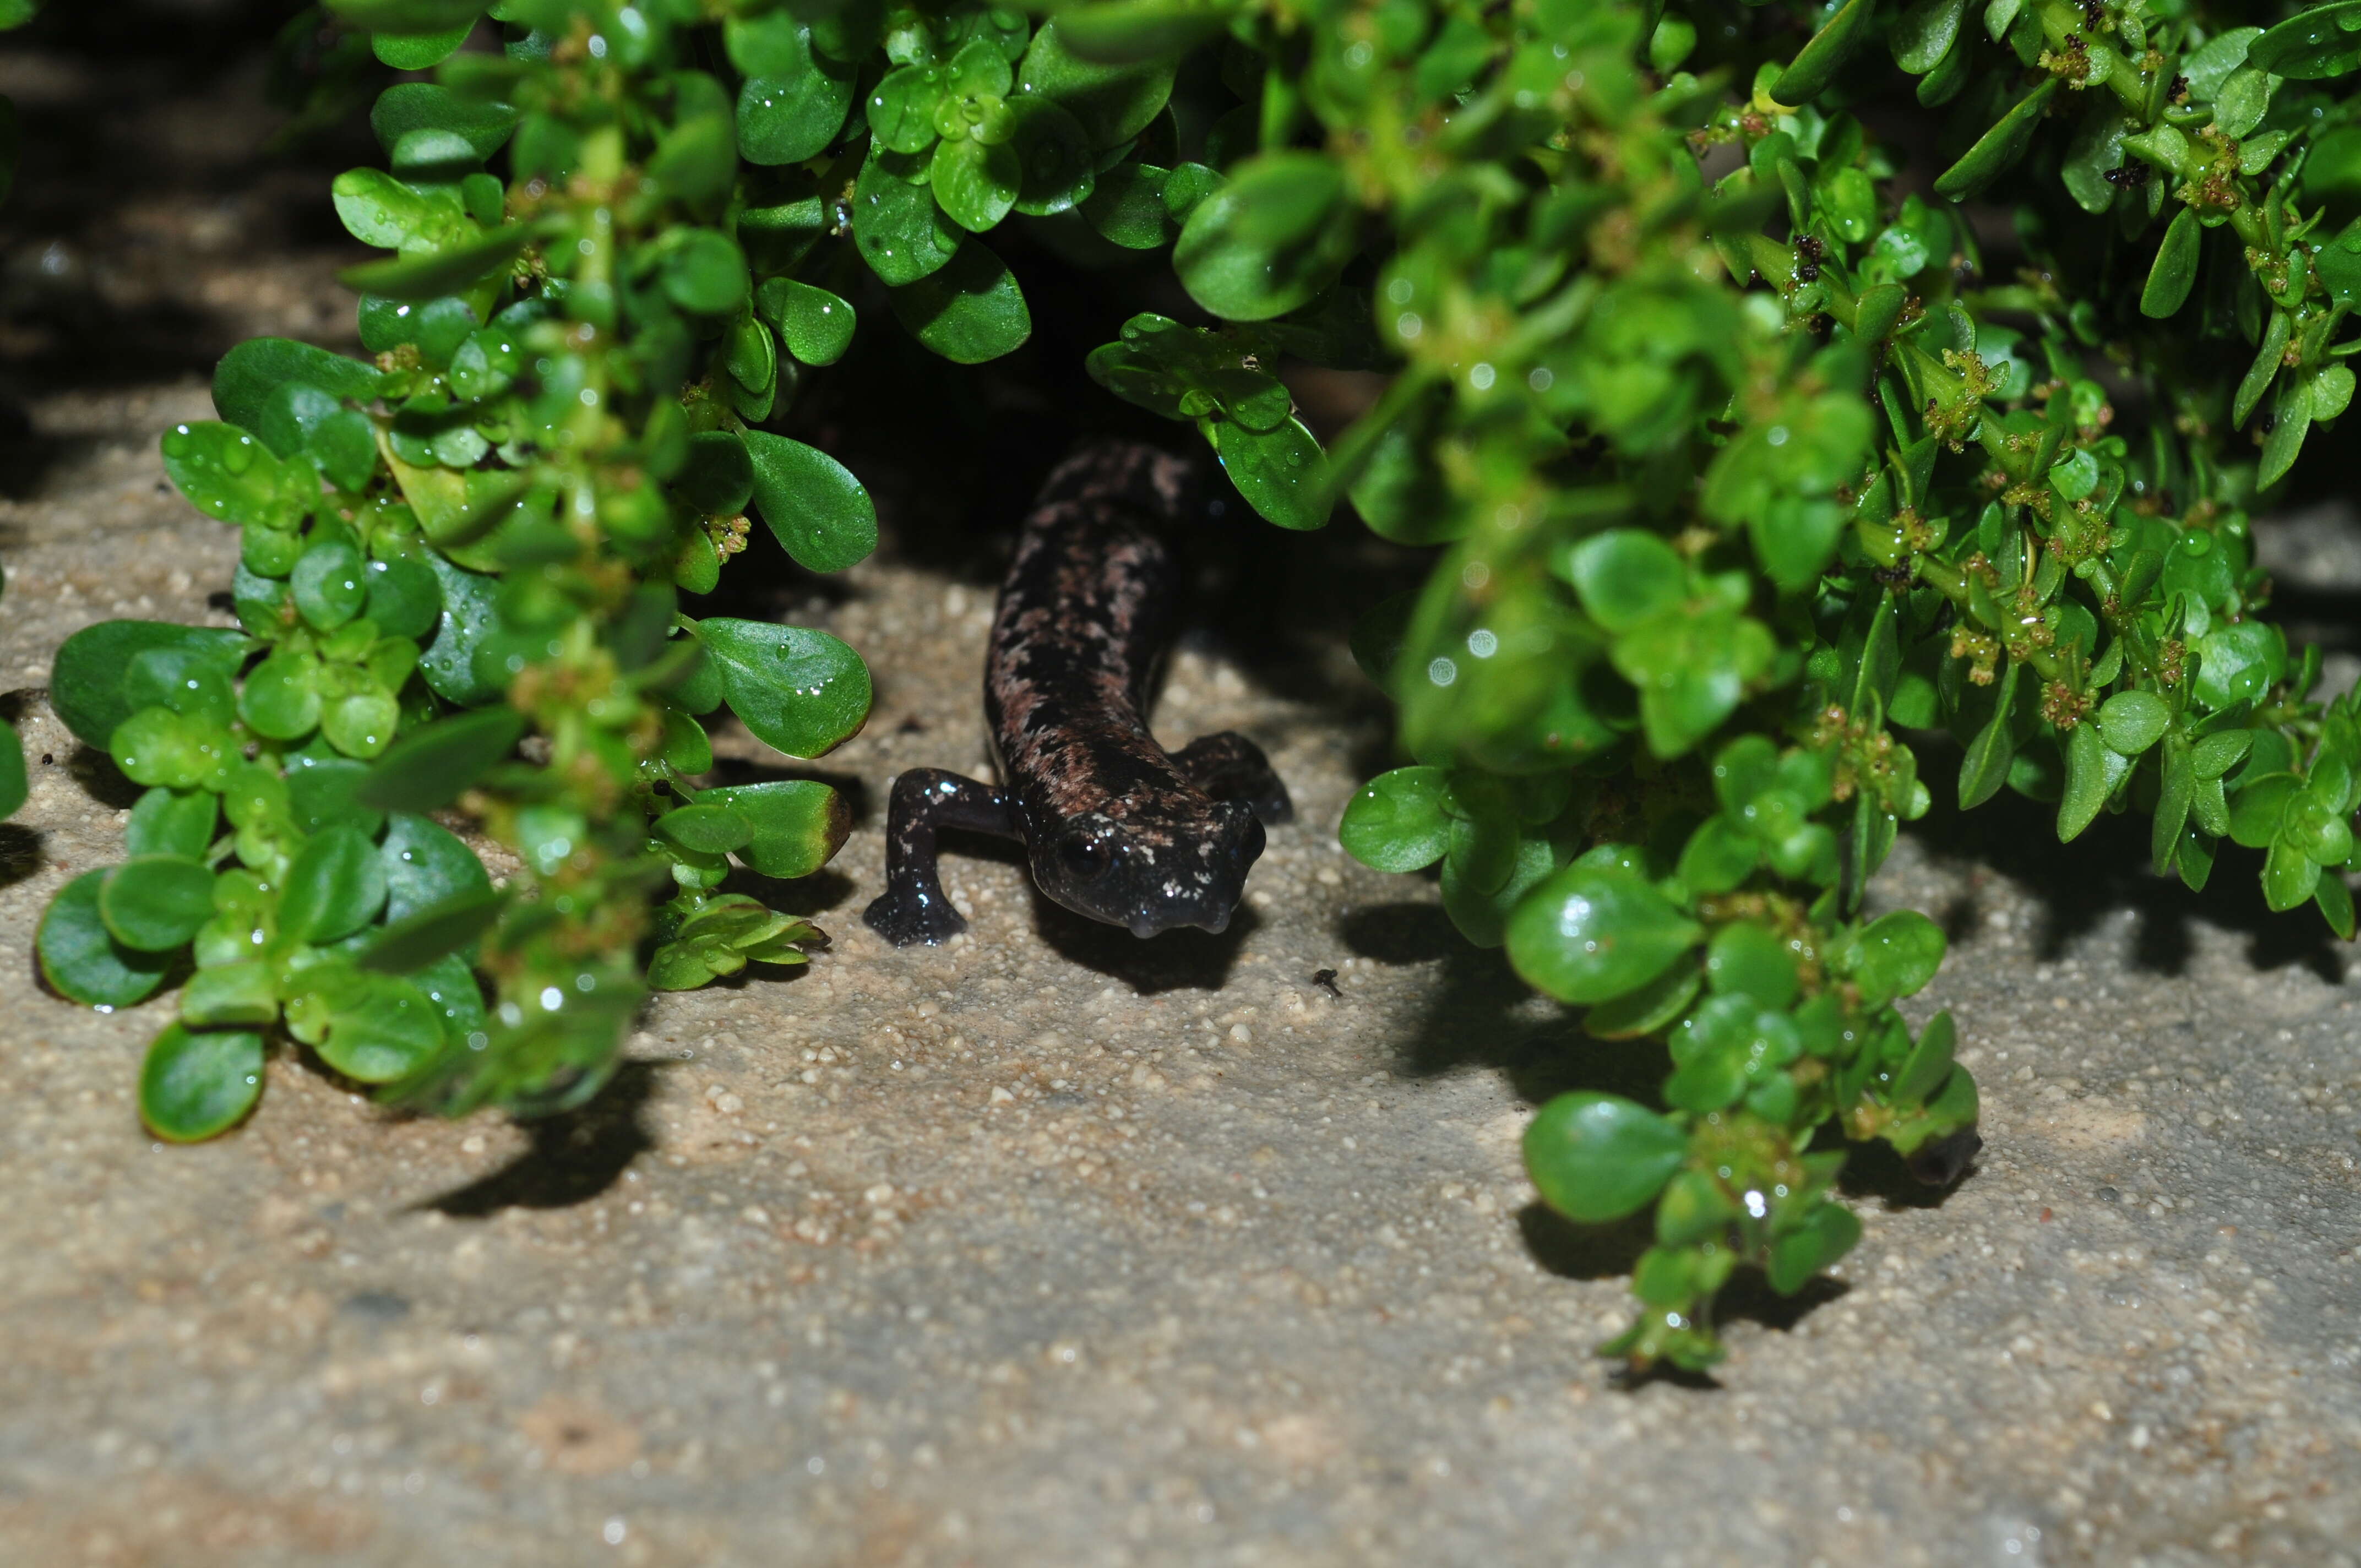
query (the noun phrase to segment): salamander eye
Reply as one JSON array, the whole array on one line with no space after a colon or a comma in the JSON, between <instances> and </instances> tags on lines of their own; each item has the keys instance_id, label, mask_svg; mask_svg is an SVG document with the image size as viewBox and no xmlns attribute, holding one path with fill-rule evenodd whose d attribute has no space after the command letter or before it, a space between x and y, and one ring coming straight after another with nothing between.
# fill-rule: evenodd
<instances>
[{"instance_id":1,"label":"salamander eye","mask_svg":"<svg viewBox=\"0 0 2361 1568\"><path fill-rule=\"evenodd\" d=\"M1105 846L1097 839L1077 837L1065 839L1060 845L1060 858L1068 870L1080 878L1094 879L1105 873L1111 863L1111 857Z\"/></svg>"}]
</instances>

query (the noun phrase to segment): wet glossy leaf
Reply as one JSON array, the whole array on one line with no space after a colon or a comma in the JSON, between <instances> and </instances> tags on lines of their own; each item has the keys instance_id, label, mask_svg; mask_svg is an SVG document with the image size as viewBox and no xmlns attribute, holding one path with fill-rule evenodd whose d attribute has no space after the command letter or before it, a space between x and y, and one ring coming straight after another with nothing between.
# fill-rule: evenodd
<instances>
[{"instance_id":1,"label":"wet glossy leaf","mask_svg":"<svg viewBox=\"0 0 2361 1568\"><path fill-rule=\"evenodd\" d=\"M490 894L489 877L473 851L456 836L424 816L398 811L390 814L379 855L388 891L385 917L389 923L406 921L429 909L444 906L456 900Z\"/></svg>"},{"instance_id":2,"label":"wet glossy leaf","mask_svg":"<svg viewBox=\"0 0 2361 1568\"><path fill-rule=\"evenodd\" d=\"M1221 421L1213 426L1215 450L1225 472L1241 494L1260 516L1278 526L1299 531L1321 528L1330 518L1334 499L1325 454L1301 421L1290 418L1271 431L1254 432L1233 421Z\"/></svg>"},{"instance_id":3,"label":"wet glossy leaf","mask_svg":"<svg viewBox=\"0 0 2361 1568\"><path fill-rule=\"evenodd\" d=\"M381 147L391 155L405 138L423 131L456 136L466 142L475 160L489 160L511 137L518 118L514 110L503 104L464 97L439 84L413 82L394 84L379 93L369 114L370 126Z\"/></svg>"},{"instance_id":4,"label":"wet glossy leaf","mask_svg":"<svg viewBox=\"0 0 2361 1568\"><path fill-rule=\"evenodd\" d=\"M922 280L891 291L887 297L897 320L923 345L944 358L959 364L978 364L1012 353L1031 335L1030 312L1013 273L991 249L972 239L962 239L950 263Z\"/></svg>"},{"instance_id":5,"label":"wet glossy leaf","mask_svg":"<svg viewBox=\"0 0 2361 1568\"><path fill-rule=\"evenodd\" d=\"M1656 1196L1686 1158L1687 1137L1675 1124L1620 1095L1572 1093L1557 1096L1544 1104L1525 1131L1523 1147L1528 1172L1546 1204L1567 1217L1582 1223L1604 1223L1635 1212Z\"/></svg>"},{"instance_id":6,"label":"wet glossy leaf","mask_svg":"<svg viewBox=\"0 0 2361 1568\"><path fill-rule=\"evenodd\" d=\"M379 61L398 71L426 71L442 62L459 49L472 29L472 23L462 23L445 29L420 33L373 33L370 38L371 49Z\"/></svg>"},{"instance_id":7,"label":"wet glossy leaf","mask_svg":"<svg viewBox=\"0 0 2361 1568\"><path fill-rule=\"evenodd\" d=\"M140 1074L138 1098L141 1120L159 1138L181 1143L201 1141L219 1135L241 1120L259 1099L263 1083L264 1047L260 1034L235 1029L193 1030L178 1022L167 1025L149 1045Z\"/></svg>"},{"instance_id":8,"label":"wet glossy leaf","mask_svg":"<svg viewBox=\"0 0 2361 1568\"><path fill-rule=\"evenodd\" d=\"M684 849L705 854L722 854L741 847L752 838L752 823L724 804L701 802L697 804L676 807L663 814L653 824L653 831Z\"/></svg>"},{"instance_id":9,"label":"wet glossy leaf","mask_svg":"<svg viewBox=\"0 0 2361 1568\"><path fill-rule=\"evenodd\" d=\"M179 994L180 1021L192 1027L240 1026L268 1026L280 1021L280 1005L271 963L259 959L215 963L198 969L188 980ZM200 958L203 938L200 935Z\"/></svg>"},{"instance_id":10,"label":"wet glossy leaf","mask_svg":"<svg viewBox=\"0 0 2361 1568\"><path fill-rule=\"evenodd\" d=\"M1896 64L1908 74L1923 75L1936 68L1951 50L1967 8L1966 0L1915 0L1894 22L1887 40Z\"/></svg>"},{"instance_id":11,"label":"wet glossy leaf","mask_svg":"<svg viewBox=\"0 0 2361 1568\"><path fill-rule=\"evenodd\" d=\"M184 947L213 914L214 875L202 862L178 854L139 855L105 872L98 900L101 916L110 934L124 947L148 952L167 952Z\"/></svg>"},{"instance_id":12,"label":"wet glossy leaf","mask_svg":"<svg viewBox=\"0 0 2361 1568\"><path fill-rule=\"evenodd\" d=\"M2275 911L2289 911L2312 899L2323 875L2323 868L2296 846L2283 839L2274 839L2268 846L2262 875L2262 883L2268 906Z\"/></svg>"},{"instance_id":13,"label":"wet glossy leaf","mask_svg":"<svg viewBox=\"0 0 2361 1568\"><path fill-rule=\"evenodd\" d=\"M116 727L106 749L117 766L134 783L181 789L215 785L233 757L234 740L226 728L179 715L163 707L150 707L140 709Z\"/></svg>"},{"instance_id":14,"label":"wet glossy leaf","mask_svg":"<svg viewBox=\"0 0 2361 1568\"><path fill-rule=\"evenodd\" d=\"M920 152L936 141L935 111L943 91L944 72L933 66L906 65L891 71L872 89L864 104L864 114L876 145L890 151L907 154Z\"/></svg>"},{"instance_id":15,"label":"wet glossy leaf","mask_svg":"<svg viewBox=\"0 0 2361 1568\"><path fill-rule=\"evenodd\" d=\"M2239 701L2257 699L2286 674L2285 638L2277 628L2258 620L2215 627L2199 641L2201 661L2193 689L2197 699L2213 708L2227 707Z\"/></svg>"},{"instance_id":16,"label":"wet glossy leaf","mask_svg":"<svg viewBox=\"0 0 2361 1568\"><path fill-rule=\"evenodd\" d=\"M2151 832L2151 868L2161 876L2170 870L2191 812L2196 784L2186 738L2168 735L2161 754L2159 791Z\"/></svg>"},{"instance_id":17,"label":"wet glossy leaf","mask_svg":"<svg viewBox=\"0 0 2361 1568\"><path fill-rule=\"evenodd\" d=\"M2150 269L2140 301L2141 313L2155 319L2169 318L2179 311L2188 296L2196 276L2201 254L2202 231L2193 209L2183 207L2169 225Z\"/></svg>"},{"instance_id":18,"label":"wet glossy leaf","mask_svg":"<svg viewBox=\"0 0 2361 1568\"><path fill-rule=\"evenodd\" d=\"M1338 831L1341 845L1358 861L1380 872L1403 872L1420 870L1442 858L1447 845L1452 819L1448 777L1444 769L1422 766L1395 769L1366 783L1345 807Z\"/></svg>"},{"instance_id":19,"label":"wet glossy leaf","mask_svg":"<svg viewBox=\"0 0 2361 1568\"><path fill-rule=\"evenodd\" d=\"M2342 940L2354 941L2356 931L2356 908L2351 889L2334 870L2324 872L2314 890L2314 901L2333 932Z\"/></svg>"},{"instance_id":20,"label":"wet glossy leaf","mask_svg":"<svg viewBox=\"0 0 2361 1568\"><path fill-rule=\"evenodd\" d=\"M2219 731L2200 739L2192 748L2191 760L2195 776L2201 780L2217 779L2226 774L2247 755L2255 737L2255 730L2239 728Z\"/></svg>"},{"instance_id":21,"label":"wet glossy leaf","mask_svg":"<svg viewBox=\"0 0 2361 1568\"><path fill-rule=\"evenodd\" d=\"M366 588L365 613L380 632L389 637L422 638L434 630L442 611L441 585L431 568L414 560L401 558L367 562L363 573Z\"/></svg>"},{"instance_id":22,"label":"wet glossy leaf","mask_svg":"<svg viewBox=\"0 0 2361 1568\"><path fill-rule=\"evenodd\" d=\"M1176 68L1170 59L1154 59L1126 63L1094 63L1066 49L1060 21L1053 18L1035 35L1017 71L1017 93L1048 99L1073 115L1094 148L1113 148L1140 134L1164 107L1171 91Z\"/></svg>"},{"instance_id":23,"label":"wet glossy leaf","mask_svg":"<svg viewBox=\"0 0 2361 1568\"><path fill-rule=\"evenodd\" d=\"M310 345L284 338L260 337L239 342L217 364L212 386L212 399L224 422L250 430L259 429L271 397L288 383L300 383L318 389L333 398L367 402L375 397L383 378L373 367Z\"/></svg>"},{"instance_id":24,"label":"wet glossy leaf","mask_svg":"<svg viewBox=\"0 0 2361 1568\"><path fill-rule=\"evenodd\" d=\"M2275 310L2270 312L2261 344L2246 375L2242 379L2233 398L2232 415L2234 422L2244 427L2250 413L2269 389L2281 367L2283 355L2291 335L2291 320L2286 313ZM2361 290L2361 256L2356 256L2355 287ZM2323 255L2334 248L2334 245L2323 250Z\"/></svg>"},{"instance_id":25,"label":"wet glossy leaf","mask_svg":"<svg viewBox=\"0 0 2361 1568\"><path fill-rule=\"evenodd\" d=\"M316 629L330 630L358 615L366 604L368 587L360 554L347 539L329 537L308 547L297 560L289 578L297 610Z\"/></svg>"},{"instance_id":26,"label":"wet glossy leaf","mask_svg":"<svg viewBox=\"0 0 2361 1568\"><path fill-rule=\"evenodd\" d=\"M1356 221L1339 165L1325 157L1301 151L1262 155L1239 166L1230 182L1196 205L1174 247L1173 265L1192 299L1213 313L1235 321L1261 321L1298 308L1334 280L1356 249Z\"/></svg>"},{"instance_id":27,"label":"wet glossy leaf","mask_svg":"<svg viewBox=\"0 0 2361 1568\"><path fill-rule=\"evenodd\" d=\"M1085 201L1094 192L1097 159L1092 138L1080 121L1057 103L1039 97L1018 97L1006 104L1010 117L1008 144L1016 153L1021 173L1016 210L1031 216L1054 216Z\"/></svg>"},{"instance_id":28,"label":"wet glossy leaf","mask_svg":"<svg viewBox=\"0 0 2361 1568\"><path fill-rule=\"evenodd\" d=\"M365 679L356 684L346 677L323 701L320 726L322 737L343 755L366 761L379 756L391 741L400 721L400 704L391 693Z\"/></svg>"},{"instance_id":29,"label":"wet glossy leaf","mask_svg":"<svg viewBox=\"0 0 2361 1568\"><path fill-rule=\"evenodd\" d=\"M125 850L130 856L160 855L202 859L212 844L218 817L218 796L205 790L176 791L159 787L148 790L133 806L126 829Z\"/></svg>"},{"instance_id":30,"label":"wet glossy leaf","mask_svg":"<svg viewBox=\"0 0 2361 1568\"><path fill-rule=\"evenodd\" d=\"M866 666L851 648L826 632L760 622L716 618L701 621L697 632L719 675L730 707L759 740L793 757L818 757L859 730L867 715L872 686Z\"/></svg>"},{"instance_id":31,"label":"wet glossy leaf","mask_svg":"<svg viewBox=\"0 0 2361 1568\"><path fill-rule=\"evenodd\" d=\"M71 880L52 897L37 931L36 949L43 978L52 989L73 1001L111 1009L134 1004L156 990L174 959L170 953L143 951L123 944L107 930L100 905L105 871L92 871Z\"/></svg>"},{"instance_id":32,"label":"wet glossy leaf","mask_svg":"<svg viewBox=\"0 0 2361 1568\"><path fill-rule=\"evenodd\" d=\"M331 190L339 220L356 239L383 248L397 248L430 225L447 222L428 199L385 171L363 167L338 176Z\"/></svg>"},{"instance_id":33,"label":"wet glossy leaf","mask_svg":"<svg viewBox=\"0 0 2361 1568\"><path fill-rule=\"evenodd\" d=\"M1012 209L1022 184L1022 166L1016 148L1009 143L987 144L972 137L940 147L930 164L929 181L937 202L947 214L971 233L983 233L998 224Z\"/></svg>"},{"instance_id":34,"label":"wet glossy leaf","mask_svg":"<svg viewBox=\"0 0 2361 1568\"><path fill-rule=\"evenodd\" d=\"M810 445L752 429L741 433L753 471L752 497L767 525L798 564L814 572L840 571L865 558L876 547L877 525L873 503L856 477L835 459Z\"/></svg>"},{"instance_id":35,"label":"wet glossy leaf","mask_svg":"<svg viewBox=\"0 0 2361 1568\"><path fill-rule=\"evenodd\" d=\"M1109 241L1129 249L1154 250L1171 241L1179 231L1165 197L1168 171L1140 162L1124 163L1098 177L1093 195L1082 204L1082 213L1093 229Z\"/></svg>"},{"instance_id":36,"label":"wet glossy leaf","mask_svg":"<svg viewBox=\"0 0 2361 1568\"><path fill-rule=\"evenodd\" d=\"M1937 193L1951 201L1964 201L1975 195L2020 160L2060 83L2054 76L2042 82L1993 124L1951 167L1934 181Z\"/></svg>"},{"instance_id":37,"label":"wet glossy leaf","mask_svg":"<svg viewBox=\"0 0 2361 1568\"><path fill-rule=\"evenodd\" d=\"M2016 750L2009 725L2010 712L2023 666L2012 662L2003 678L1994 714L1969 744L1962 764L1959 788L1960 809L1971 809L1990 799L2007 779L2009 766Z\"/></svg>"},{"instance_id":38,"label":"wet glossy leaf","mask_svg":"<svg viewBox=\"0 0 2361 1568\"><path fill-rule=\"evenodd\" d=\"M838 62L809 49L810 29L784 11L728 23L725 34L730 55L745 77L735 104L738 152L750 163L771 166L798 163L824 151L842 129L854 96L852 72Z\"/></svg>"},{"instance_id":39,"label":"wet glossy leaf","mask_svg":"<svg viewBox=\"0 0 2361 1568\"><path fill-rule=\"evenodd\" d=\"M340 1000L344 1004L331 1012L325 1035L315 1047L324 1062L346 1077L364 1083L390 1083L421 1070L445 1047L442 1010L411 981L386 974L370 975Z\"/></svg>"},{"instance_id":40,"label":"wet glossy leaf","mask_svg":"<svg viewBox=\"0 0 2361 1568\"><path fill-rule=\"evenodd\" d=\"M2099 707L2095 721L2108 747L2125 756L2138 756L2156 743L2170 723L2171 710L2163 698L2153 692L2129 689L2112 696Z\"/></svg>"},{"instance_id":41,"label":"wet glossy leaf","mask_svg":"<svg viewBox=\"0 0 2361 1568\"><path fill-rule=\"evenodd\" d=\"M347 825L325 826L308 839L289 867L280 911L281 928L298 938L315 943L330 942L357 931L375 918L387 902L388 881L377 850L361 832Z\"/></svg>"},{"instance_id":42,"label":"wet glossy leaf","mask_svg":"<svg viewBox=\"0 0 2361 1568\"><path fill-rule=\"evenodd\" d=\"M750 837L736 850L746 865L764 876L791 879L810 875L827 863L845 841L851 826L850 810L837 791L816 781L788 780L707 790L698 795L699 803L727 807L749 824Z\"/></svg>"},{"instance_id":43,"label":"wet glossy leaf","mask_svg":"<svg viewBox=\"0 0 2361 1568\"><path fill-rule=\"evenodd\" d=\"M854 335L856 318L852 305L830 291L787 278L768 279L755 293L755 309L776 327L790 355L805 364L819 367L833 364L847 351Z\"/></svg>"},{"instance_id":44,"label":"wet glossy leaf","mask_svg":"<svg viewBox=\"0 0 2361 1568\"><path fill-rule=\"evenodd\" d=\"M1802 105L1817 96L1854 52L1870 36L1876 9L1873 0L1847 0L1846 4L1824 23L1771 86L1771 95L1779 104Z\"/></svg>"},{"instance_id":45,"label":"wet glossy leaf","mask_svg":"<svg viewBox=\"0 0 2361 1568\"><path fill-rule=\"evenodd\" d=\"M2246 46L2245 59L2251 66L2288 79L2308 81L2334 78L2361 68L2361 0L2338 0L2334 3L2314 6L2266 30Z\"/></svg>"},{"instance_id":46,"label":"wet glossy leaf","mask_svg":"<svg viewBox=\"0 0 2361 1568\"><path fill-rule=\"evenodd\" d=\"M1553 874L1521 903L1508 923L1507 942L1510 959L1521 978L1563 1002L1599 1003L1649 982L1703 938L1703 929L1686 916L1650 883L1631 872L1576 863Z\"/></svg>"},{"instance_id":47,"label":"wet glossy leaf","mask_svg":"<svg viewBox=\"0 0 2361 1568\"><path fill-rule=\"evenodd\" d=\"M2066 775L2057 819L2057 830L2060 843L2071 841L2089 827L2103 805L2114 783L2106 760L2107 749L2093 723L2081 723L2065 738Z\"/></svg>"},{"instance_id":48,"label":"wet glossy leaf","mask_svg":"<svg viewBox=\"0 0 2361 1568\"><path fill-rule=\"evenodd\" d=\"M385 814L360 804L356 796L369 770L367 763L337 756L311 761L308 765L290 768L286 781L290 810L298 829L315 837L333 828L356 833L365 839L375 836L385 821Z\"/></svg>"},{"instance_id":49,"label":"wet glossy leaf","mask_svg":"<svg viewBox=\"0 0 2361 1568\"><path fill-rule=\"evenodd\" d=\"M2232 72L2246 62L2252 43L2262 35L2263 28L2245 26L2218 32L2198 48L2184 54L2180 61L2180 72L2190 84L2192 96L2202 101L2211 101Z\"/></svg>"},{"instance_id":50,"label":"wet glossy leaf","mask_svg":"<svg viewBox=\"0 0 2361 1568\"><path fill-rule=\"evenodd\" d=\"M2245 137L2261 123L2268 109L2275 83L2272 75L2251 65L2230 73L2214 97L2214 122L2217 129L2234 139Z\"/></svg>"},{"instance_id":51,"label":"wet glossy leaf","mask_svg":"<svg viewBox=\"0 0 2361 1568\"><path fill-rule=\"evenodd\" d=\"M317 472L302 462L289 463L273 455L262 441L238 427L212 421L176 425L160 439L165 468L176 488L200 510L217 521L277 529L295 528L320 499Z\"/></svg>"},{"instance_id":52,"label":"wet glossy leaf","mask_svg":"<svg viewBox=\"0 0 2361 1568\"><path fill-rule=\"evenodd\" d=\"M928 184L912 184L886 156L873 150L860 170L851 202L853 236L858 251L879 279L892 287L912 283L946 265L963 242L962 230L940 209Z\"/></svg>"},{"instance_id":53,"label":"wet glossy leaf","mask_svg":"<svg viewBox=\"0 0 2361 1568\"><path fill-rule=\"evenodd\" d=\"M460 706L477 706L499 697L506 682L489 680L476 669L476 654L505 629L498 611L498 577L466 570L436 553L429 555L428 565L437 577L442 591L443 611L434 636L420 657L419 675L438 696Z\"/></svg>"},{"instance_id":54,"label":"wet glossy leaf","mask_svg":"<svg viewBox=\"0 0 2361 1568\"><path fill-rule=\"evenodd\" d=\"M2257 488L2266 488L2283 478L2294 465L2311 426L2312 415L2308 386L2282 378L2275 412L2276 417L2267 436L2257 478Z\"/></svg>"},{"instance_id":55,"label":"wet glossy leaf","mask_svg":"<svg viewBox=\"0 0 2361 1568\"><path fill-rule=\"evenodd\" d=\"M1916 910L1897 910L1876 919L1861 930L1854 954L1852 974L1865 994L1883 1000L1914 994L1932 980L1942 961L1947 945L1941 927Z\"/></svg>"}]
</instances>

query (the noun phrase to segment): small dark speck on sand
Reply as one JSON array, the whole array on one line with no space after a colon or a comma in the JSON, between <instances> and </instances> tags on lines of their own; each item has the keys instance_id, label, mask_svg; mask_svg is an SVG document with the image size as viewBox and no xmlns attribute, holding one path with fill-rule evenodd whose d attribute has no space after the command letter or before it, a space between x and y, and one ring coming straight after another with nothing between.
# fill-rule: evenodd
<instances>
[{"instance_id":1,"label":"small dark speck on sand","mask_svg":"<svg viewBox=\"0 0 2361 1568\"><path fill-rule=\"evenodd\" d=\"M341 1310L355 1316L380 1322L395 1321L408 1314L412 1306L407 1299L392 1292L380 1290L364 1290L352 1295L342 1303Z\"/></svg>"}]
</instances>

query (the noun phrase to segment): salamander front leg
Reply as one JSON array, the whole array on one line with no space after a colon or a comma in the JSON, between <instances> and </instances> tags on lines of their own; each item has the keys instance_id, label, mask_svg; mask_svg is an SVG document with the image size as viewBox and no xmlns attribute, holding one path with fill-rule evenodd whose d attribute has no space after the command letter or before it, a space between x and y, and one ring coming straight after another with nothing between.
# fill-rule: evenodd
<instances>
[{"instance_id":1,"label":"salamander front leg","mask_svg":"<svg viewBox=\"0 0 2361 1568\"><path fill-rule=\"evenodd\" d=\"M1292 820L1292 806L1287 790L1263 751L1253 742L1236 732L1222 731L1199 738L1173 755L1174 762L1190 780L1214 798L1241 800L1248 804L1266 827Z\"/></svg>"},{"instance_id":2,"label":"salamander front leg","mask_svg":"<svg viewBox=\"0 0 2361 1568\"><path fill-rule=\"evenodd\" d=\"M896 776L890 793L887 825L886 890L864 911L864 922L898 948L917 943L938 944L967 927L967 922L950 904L939 881L937 831L946 827L1014 838L1018 835L1015 820L1000 790L940 769L916 769Z\"/></svg>"}]
</instances>

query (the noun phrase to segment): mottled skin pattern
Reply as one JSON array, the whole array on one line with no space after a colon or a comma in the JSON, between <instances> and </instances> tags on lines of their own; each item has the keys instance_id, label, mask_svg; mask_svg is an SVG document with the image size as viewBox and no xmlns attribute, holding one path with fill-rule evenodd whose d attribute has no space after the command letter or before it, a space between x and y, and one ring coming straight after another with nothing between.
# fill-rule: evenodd
<instances>
[{"instance_id":1,"label":"mottled skin pattern","mask_svg":"<svg viewBox=\"0 0 2361 1568\"><path fill-rule=\"evenodd\" d=\"M1027 522L1000 597L987 656L984 700L1004 783L998 789L939 769L912 770L895 779L889 803L886 891L865 910L866 922L897 946L945 940L967 924L942 893L936 866L938 828L950 827L1014 838L1025 843L1037 887L1062 906L1147 937L1182 925L1222 932L1237 905L1248 868L1264 848L1264 826L1290 817L1288 794L1256 745L1231 731L1205 737L1170 755L1153 739L1143 715L1171 627L1174 571L1159 530L1182 520L1194 500L1194 475L1184 461L1141 444L1107 444L1078 453L1051 474Z\"/></svg>"}]
</instances>

